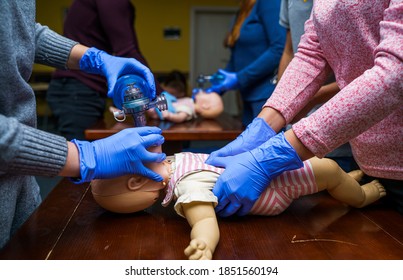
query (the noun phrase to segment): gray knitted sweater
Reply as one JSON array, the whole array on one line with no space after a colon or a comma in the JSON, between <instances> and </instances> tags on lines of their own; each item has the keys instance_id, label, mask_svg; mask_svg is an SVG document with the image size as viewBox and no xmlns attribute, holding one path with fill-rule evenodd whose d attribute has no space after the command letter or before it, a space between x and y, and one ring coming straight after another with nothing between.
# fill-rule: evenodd
<instances>
[{"instance_id":1,"label":"gray knitted sweater","mask_svg":"<svg viewBox=\"0 0 403 280\"><path fill-rule=\"evenodd\" d=\"M65 163L67 154L67 143L65 138L36 129L36 110L35 97L33 91L27 82L30 77L34 62L64 69L71 49L77 43L55 33L48 28L35 23L35 0L0 0L0 8L2 15L0 19L0 249L40 203L39 188L33 175L52 176L57 175Z\"/></svg>"}]
</instances>

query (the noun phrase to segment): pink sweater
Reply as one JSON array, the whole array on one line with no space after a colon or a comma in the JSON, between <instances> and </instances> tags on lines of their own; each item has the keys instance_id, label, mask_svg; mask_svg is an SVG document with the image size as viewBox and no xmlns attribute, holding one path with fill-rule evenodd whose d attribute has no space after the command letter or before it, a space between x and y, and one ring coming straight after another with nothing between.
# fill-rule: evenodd
<instances>
[{"instance_id":1,"label":"pink sweater","mask_svg":"<svg viewBox=\"0 0 403 280\"><path fill-rule=\"evenodd\" d=\"M312 15L305 25L305 34L301 39L297 54L287 69L272 96L265 105L280 111L288 123L307 103L317 91L325 80L331 67L341 91L313 114L293 125L293 131L306 147L320 158L345 142L350 141L354 156L361 169L368 175L385 178L403 180L403 110L402 106L403 88L403 0L358 1L338 0L315 0Z\"/></svg>"}]
</instances>

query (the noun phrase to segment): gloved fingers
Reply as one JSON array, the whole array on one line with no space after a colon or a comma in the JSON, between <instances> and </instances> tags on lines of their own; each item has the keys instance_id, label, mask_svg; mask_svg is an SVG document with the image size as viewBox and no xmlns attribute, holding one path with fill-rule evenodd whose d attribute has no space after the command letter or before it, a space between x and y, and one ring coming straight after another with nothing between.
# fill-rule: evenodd
<instances>
[{"instance_id":1,"label":"gloved fingers","mask_svg":"<svg viewBox=\"0 0 403 280\"><path fill-rule=\"evenodd\" d=\"M218 154L218 151L215 151L211 153L208 157L205 162L206 164L213 165L214 161L214 159L218 156L217 152Z\"/></svg>"},{"instance_id":2,"label":"gloved fingers","mask_svg":"<svg viewBox=\"0 0 403 280\"><path fill-rule=\"evenodd\" d=\"M243 204L238 210L236 214L239 216L244 216L248 214L252 208L254 204L255 203L249 202L251 203L243 203Z\"/></svg>"},{"instance_id":3,"label":"gloved fingers","mask_svg":"<svg viewBox=\"0 0 403 280\"><path fill-rule=\"evenodd\" d=\"M161 134L162 132L163 131L159 128L154 126L145 126L143 127L132 128L129 130L132 130L139 134L140 136L144 136L152 134Z\"/></svg>"},{"instance_id":4,"label":"gloved fingers","mask_svg":"<svg viewBox=\"0 0 403 280\"><path fill-rule=\"evenodd\" d=\"M140 76L144 79L145 79L148 86L149 87L151 96L147 96L151 99L154 99L156 96L156 89L154 76L148 67L133 58L130 58L130 63L125 65L127 66L121 71L120 76L125 75L132 74L136 74Z\"/></svg>"},{"instance_id":5,"label":"gloved fingers","mask_svg":"<svg viewBox=\"0 0 403 280\"><path fill-rule=\"evenodd\" d=\"M211 155L206 159L205 163L206 163L213 166L217 167L221 167L225 168L228 163L231 162L232 156L224 157L218 155L216 156L211 157Z\"/></svg>"},{"instance_id":6,"label":"gloved fingers","mask_svg":"<svg viewBox=\"0 0 403 280\"><path fill-rule=\"evenodd\" d=\"M241 206L241 204L237 201L231 201L231 203L228 203L224 208L217 212L216 210L216 212L218 216L223 217L228 217L233 215L238 212L238 211Z\"/></svg>"},{"instance_id":7,"label":"gloved fingers","mask_svg":"<svg viewBox=\"0 0 403 280\"><path fill-rule=\"evenodd\" d=\"M120 97L120 101L116 102L116 100L119 100L117 96L115 97L114 95L115 91L115 87L117 79L118 78L116 74L110 73L109 73L106 78L107 78L108 91L107 94L108 97L113 99L116 107L117 106L120 109L122 109L121 105L123 101L123 97L124 96ZM119 106L120 104L120 108ZM116 104L117 103L119 104Z\"/></svg>"},{"instance_id":8,"label":"gloved fingers","mask_svg":"<svg viewBox=\"0 0 403 280\"><path fill-rule=\"evenodd\" d=\"M230 143L218 150L211 153L205 162L208 164L216 166L216 164L219 163L215 160L218 158L221 158L234 155L232 147L233 145L231 141ZM233 140L236 141L238 140Z\"/></svg>"},{"instance_id":9,"label":"gloved fingers","mask_svg":"<svg viewBox=\"0 0 403 280\"><path fill-rule=\"evenodd\" d=\"M163 144L164 142L164 138L162 135L158 134L148 134L150 135L142 136L143 142L144 147L147 148L151 146L159 146Z\"/></svg>"},{"instance_id":10,"label":"gloved fingers","mask_svg":"<svg viewBox=\"0 0 403 280\"><path fill-rule=\"evenodd\" d=\"M218 71L217 72L222 75L226 76L228 73L228 72L222 69L218 69Z\"/></svg>"},{"instance_id":11,"label":"gloved fingers","mask_svg":"<svg viewBox=\"0 0 403 280\"><path fill-rule=\"evenodd\" d=\"M151 96L147 96L151 99L154 99L156 96L156 89L154 77L152 73L147 68L147 72L146 70L143 76L146 79L148 87L149 87Z\"/></svg>"},{"instance_id":12,"label":"gloved fingers","mask_svg":"<svg viewBox=\"0 0 403 280\"><path fill-rule=\"evenodd\" d=\"M141 170L140 175L141 175L150 179L154 181L160 182L164 180L163 179L161 175L145 167Z\"/></svg>"},{"instance_id":13,"label":"gloved fingers","mask_svg":"<svg viewBox=\"0 0 403 280\"><path fill-rule=\"evenodd\" d=\"M221 85L214 85L210 87L205 90L208 93L215 92L221 95L222 95L223 91L223 85L219 84Z\"/></svg>"},{"instance_id":14,"label":"gloved fingers","mask_svg":"<svg viewBox=\"0 0 403 280\"><path fill-rule=\"evenodd\" d=\"M215 211L217 214L221 212L230 202L228 198L226 196L222 197L218 194L221 193L218 189L218 191L214 189L213 188L213 192L216 197L218 197L218 203L216 207L215 206Z\"/></svg>"},{"instance_id":15,"label":"gloved fingers","mask_svg":"<svg viewBox=\"0 0 403 280\"><path fill-rule=\"evenodd\" d=\"M146 150L143 154L141 160L144 162L161 162L166 159L166 155L165 153L161 153L151 152Z\"/></svg>"},{"instance_id":16,"label":"gloved fingers","mask_svg":"<svg viewBox=\"0 0 403 280\"><path fill-rule=\"evenodd\" d=\"M195 96L201 91L203 90L200 88L195 88L193 89L192 90L192 94L191 98L194 100L195 100Z\"/></svg>"}]
</instances>

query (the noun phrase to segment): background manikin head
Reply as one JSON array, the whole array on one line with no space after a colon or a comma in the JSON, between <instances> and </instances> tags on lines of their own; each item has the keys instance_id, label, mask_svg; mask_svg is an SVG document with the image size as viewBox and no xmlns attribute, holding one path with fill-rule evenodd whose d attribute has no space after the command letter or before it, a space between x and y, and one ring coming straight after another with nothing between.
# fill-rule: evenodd
<instances>
[{"instance_id":1,"label":"background manikin head","mask_svg":"<svg viewBox=\"0 0 403 280\"><path fill-rule=\"evenodd\" d=\"M196 113L204 118L215 118L219 116L224 110L224 105L221 97L218 93L214 92L208 93L201 91L195 95L195 107Z\"/></svg>"},{"instance_id":2,"label":"background manikin head","mask_svg":"<svg viewBox=\"0 0 403 280\"><path fill-rule=\"evenodd\" d=\"M97 179L91 181L91 188L92 194L96 202L103 208L112 212L121 213L131 213L143 210L153 205L158 200L166 185L169 177L169 172L170 164L166 161L159 163L154 162L145 164L147 167L161 175L165 179L161 182L156 182L140 175L126 175L111 179ZM161 152L161 146L154 147L147 149L153 152Z\"/></svg>"}]
</instances>

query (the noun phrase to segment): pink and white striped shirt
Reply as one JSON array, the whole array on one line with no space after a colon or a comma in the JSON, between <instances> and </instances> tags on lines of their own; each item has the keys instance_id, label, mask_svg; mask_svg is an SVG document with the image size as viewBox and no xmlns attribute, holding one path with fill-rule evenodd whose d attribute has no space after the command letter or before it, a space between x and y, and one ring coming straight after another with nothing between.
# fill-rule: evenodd
<instances>
[{"instance_id":1,"label":"pink and white striped shirt","mask_svg":"<svg viewBox=\"0 0 403 280\"><path fill-rule=\"evenodd\" d=\"M282 212L291 204L293 200L301 196L315 193L318 191L310 161L305 161L303 167L299 169L284 172L272 181L269 186L262 194L256 202L251 210L250 214L271 216L280 214ZM206 164L205 161L209 155L207 154L189 153L185 152L180 162L175 162L176 166L169 183L167 193L162 203L163 206L167 206L172 200L174 196L174 190L180 180L185 179L187 175L199 171L211 171L221 175L224 170L223 168L219 168ZM211 189L214 187L215 182L212 182Z\"/></svg>"},{"instance_id":2,"label":"pink and white striped shirt","mask_svg":"<svg viewBox=\"0 0 403 280\"><path fill-rule=\"evenodd\" d=\"M311 18L305 23L305 33L301 38L297 53L285 72L271 97L264 106L272 107L282 113L288 124L314 95L326 79L330 69L334 72L341 91L314 113L293 125L293 131L305 146L317 156L321 157L346 142L350 141L355 159L363 172L372 176L391 179L403 180L403 0L356 1L346 0L315 0Z\"/></svg>"}]
</instances>

